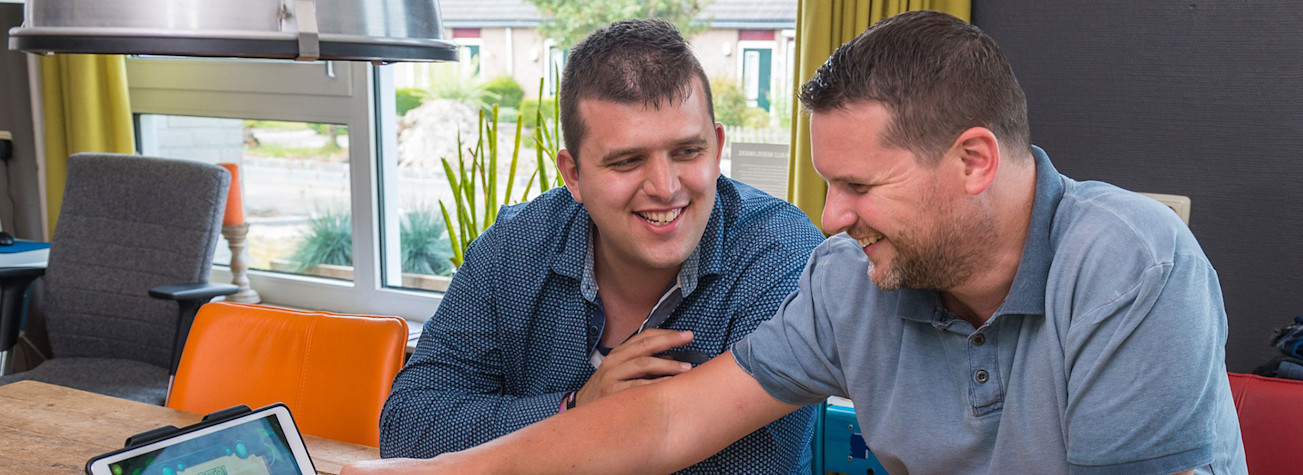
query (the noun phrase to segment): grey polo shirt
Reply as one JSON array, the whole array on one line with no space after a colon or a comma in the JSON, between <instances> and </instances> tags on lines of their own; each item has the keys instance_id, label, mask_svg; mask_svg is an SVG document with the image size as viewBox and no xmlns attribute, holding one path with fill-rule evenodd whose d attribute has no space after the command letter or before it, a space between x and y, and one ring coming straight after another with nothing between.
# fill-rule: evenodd
<instances>
[{"instance_id":1,"label":"grey polo shirt","mask_svg":"<svg viewBox=\"0 0 1303 475\"><path fill-rule=\"evenodd\" d=\"M1158 202L1104 183L1075 181L1059 174L1041 149L1034 148L1037 180L1029 234L1010 294L988 323L976 329L944 308L936 291L881 291L867 279L867 259L855 241L842 233L816 248L798 284L776 316L732 348L736 361L774 397L791 404L815 404L831 394L851 398L867 444L890 473L1172 473L1198 466L1200 473L1246 473L1246 467L1224 361L1227 322L1217 275L1191 233L1175 214Z\"/></svg>"}]
</instances>

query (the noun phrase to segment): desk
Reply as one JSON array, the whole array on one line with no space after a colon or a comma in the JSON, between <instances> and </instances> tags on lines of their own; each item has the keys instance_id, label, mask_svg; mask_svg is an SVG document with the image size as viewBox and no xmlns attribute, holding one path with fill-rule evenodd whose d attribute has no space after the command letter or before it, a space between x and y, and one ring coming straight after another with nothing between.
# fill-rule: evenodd
<instances>
[{"instance_id":1,"label":"desk","mask_svg":"<svg viewBox=\"0 0 1303 475\"><path fill-rule=\"evenodd\" d=\"M49 248L47 248L15 252L0 253L0 268L17 267L36 267L43 268L47 266L49 255Z\"/></svg>"},{"instance_id":2,"label":"desk","mask_svg":"<svg viewBox=\"0 0 1303 475\"><path fill-rule=\"evenodd\" d=\"M0 253L0 308L0 375L6 374L8 367L7 359L9 351L18 340L18 336L21 330L23 315L22 303L26 300L22 297L28 290L28 284L37 276L41 275L47 266L49 255L49 247L39 249ZM20 241L11 247L5 247L9 250L31 247L36 244L26 241Z\"/></svg>"},{"instance_id":3,"label":"desk","mask_svg":"<svg viewBox=\"0 0 1303 475\"><path fill-rule=\"evenodd\" d=\"M183 426L198 422L203 416L185 412L34 381L22 381L0 387L0 473L84 473L85 462L94 456L120 448L128 436L166 425ZM304 439L318 473L337 474L343 465L356 461L380 458L378 449L370 447L304 435Z\"/></svg>"}]
</instances>

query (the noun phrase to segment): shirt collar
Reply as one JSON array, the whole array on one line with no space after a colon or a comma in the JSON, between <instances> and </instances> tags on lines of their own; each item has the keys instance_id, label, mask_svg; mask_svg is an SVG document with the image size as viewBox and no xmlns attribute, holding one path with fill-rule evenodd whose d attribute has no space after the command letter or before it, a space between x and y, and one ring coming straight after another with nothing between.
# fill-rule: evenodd
<instances>
[{"instance_id":1,"label":"shirt collar","mask_svg":"<svg viewBox=\"0 0 1303 475\"><path fill-rule=\"evenodd\" d=\"M1046 285L1053 256L1050 241L1050 230L1056 210L1064 194L1062 177L1051 163L1046 153L1039 147L1031 146L1036 169L1035 193L1027 236L1019 266L1009 293L991 319L1004 314L1045 315ZM901 318L923 322L941 322L942 312L938 292L909 289L901 289L898 304L898 313Z\"/></svg>"},{"instance_id":2,"label":"shirt collar","mask_svg":"<svg viewBox=\"0 0 1303 475\"><path fill-rule=\"evenodd\" d=\"M677 281L684 297L692 294L698 284L699 277L705 275L717 275L722 272L724 248L724 227L732 223L726 223L725 215L732 215L725 212L726 207L736 207L738 201L736 189L722 174L717 180L716 197L706 228L698 245L685 261L677 277ZM594 275L594 267L592 221L587 212L581 207L569 224L562 250L552 261L552 271L580 281L580 290L586 301L595 302L598 289Z\"/></svg>"},{"instance_id":3,"label":"shirt collar","mask_svg":"<svg viewBox=\"0 0 1303 475\"><path fill-rule=\"evenodd\" d=\"M1008 295L993 317L1003 314L1045 315L1046 285L1053 256L1050 238L1050 233L1055 213L1064 194L1065 188L1062 177L1041 148L1031 146L1036 168L1036 187L1030 224L1019 267Z\"/></svg>"}]
</instances>

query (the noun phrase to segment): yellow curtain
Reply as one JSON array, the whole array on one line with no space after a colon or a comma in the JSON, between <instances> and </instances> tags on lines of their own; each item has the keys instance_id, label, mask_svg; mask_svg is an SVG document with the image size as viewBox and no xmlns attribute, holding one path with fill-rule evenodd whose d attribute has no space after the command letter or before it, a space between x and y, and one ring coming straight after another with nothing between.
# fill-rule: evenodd
<instances>
[{"instance_id":1,"label":"yellow curtain","mask_svg":"<svg viewBox=\"0 0 1303 475\"><path fill-rule=\"evenodd\" d=\"M53 234L61 205L65 184L68 154L82 152L135 153L132 115L129 102L124 57L120 55L61 54L41 58L40 63L45 134L45 171L49 236Z\"/></svg>"},{"instance_id":2,"label":"yellow curtain","mask_svg":"<svg viewBox=\"0 0 1303 475\"><path fill-rule=\"evenodd\" d=\"M793 126L789 165L788 200L806 212L815 225L820 225L826 190L826 185L813 169L810 159L809 117L801 113L798 96L801 86L810 79L836 48L855 37L877 21L902 12L917 10L933 10L945 12L967 21L971 21L971 0L799 0L794 64L795 68L792 115Z\"/></svg>"}]
</instances>

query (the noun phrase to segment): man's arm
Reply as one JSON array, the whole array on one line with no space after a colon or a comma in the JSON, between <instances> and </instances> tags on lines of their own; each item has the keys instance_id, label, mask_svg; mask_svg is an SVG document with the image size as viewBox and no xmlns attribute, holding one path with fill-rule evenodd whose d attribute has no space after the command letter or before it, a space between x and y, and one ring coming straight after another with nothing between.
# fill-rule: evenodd
<instances>
[{"instance_id":1,"label":"man's arm","mask_svg":"<svg viewBox=\"0 0 1303 475\"><path fill-rule=\"evenodd\" d=\"M1057 288L1047 294L1047 308L1056 314L1072 316L1061 337L1064 343L1067 399L1063 422L1069 464L1099 470L1142 473L1176 472L1213 463L1213 471L1238 471L1236 453L1238 425L1227 382L1225 365L1226 317L1217 275L1188 230L1166 209L1147 201L1135 204L1119 201L1117 207L1143 205L1148 214L1118 222L1118 213L1085 214L1063 232L1094 236L1061 244L1058 253L1081 264L1062 267L1063 277L1051 273L1051 281L1072 285L1070 293Z\"/></svg>"},{"instance_id":2,"label":"man's arm","mask_svg":"<svg viewBox=\"0 0 1303 475\"><path fill-rule=\"evenodd\" d=\"M444 455L431 460L385 460L365 462L346 467L342 473L350 475L436 471L451 473L590 473L669 472L686 467L715 453L736 440L770 422L801 407L781 402L771 396L726 353L687 373L655 383L626 390L533 425L472 449Z\"/></svg>"}]
</instances>

